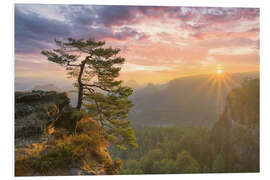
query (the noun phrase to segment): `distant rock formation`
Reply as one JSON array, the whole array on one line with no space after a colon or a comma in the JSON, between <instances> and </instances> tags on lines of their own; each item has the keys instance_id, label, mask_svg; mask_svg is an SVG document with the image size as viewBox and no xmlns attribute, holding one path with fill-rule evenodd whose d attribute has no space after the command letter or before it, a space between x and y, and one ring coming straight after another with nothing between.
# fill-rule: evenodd
<instances>
[{"instance_id":1,"label":"distant rock formation","mask_svg":"<svg viewBox=\"0 0 270 180\"><path fill-rule=\"evenodd\" d=\"M227 96L226 107L224 112L221 116L219 120L215 124L212 130L212 140L214 143L218 152L223 154L225 158L226 164L226 168L228 172L233 172L234 169L237 168L237 164L242 164L243 170L239 169L238 172L244 171L247 172L259 172L259 79L245 80L241 87L233 89Z\"/></svg>"},{"instance_id":2,"label":"distant rock formation","mask_svg":"<svg viewBox=\"0 0 270 180\"><path fill-rule=\"evenodd\" d=\"M44 91L55 91L60 92L61 90L53 84L47 84L45 85L37 85L33 88L30 90L34 91L32 90L37 91L39 90Z\"/></svg>"}]
</instances>

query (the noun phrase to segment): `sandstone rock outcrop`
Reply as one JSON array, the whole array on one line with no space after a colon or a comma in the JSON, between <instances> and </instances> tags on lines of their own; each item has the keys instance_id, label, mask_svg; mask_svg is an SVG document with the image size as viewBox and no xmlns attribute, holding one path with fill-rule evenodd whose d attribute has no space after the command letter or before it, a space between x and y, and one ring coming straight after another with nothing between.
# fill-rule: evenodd
<instances>
[{"instance_id":1,"label":"sandstone rock outcrop","mask_svg":"<svg viewBox=\"0 0 270 180\"><path fill-rule=\"evenodd\" d=\"M62 110L66 107L70 107L70 100L66 93L60 93L53 91L47 91L49 92L41 91L34 91L30 92L16 92L15 95L15 147L26 145L25 144L37 141L41 138L43 133L51 122L53 122L59 115Z\"/></svg>"},{"instance_id":2,"label":"sandstone rock outcrop","mask_svg":"<svg viewBox=\"0 0 270 180\"><path fill-rule=\"evenodd\" d=\"M98 122L94 120L86 114L81 115L80 112L70 106L70 100L66 93L60 93L53 91L34 91L30 92L15 92L15 176L66 175L115 174L121 166L121 159L112 161L108 148L109 144L105 137L105 133L103 128ZM73 135L74 131L75 123L77 128L77 133Z\"/></svg>"},{"instance_id":3,"label":"sandstone rock outcrop","mask_svg":"<svg viewBox=\"0 0 270 180\"><path fill-rule=\"evenodd\" d=\"M226 163L226 168L228 172L232 172L236 167L237 169L237 164L241 164L243 171L252 172L259 172L259 79L248 79L243 82L241 87L233 89L228 95L226 102L226 107L224 113L220 117L219 121L216 122L212 130L212 140L214 143L218 152L222 153L224 155ZM238 172L242 172L241 168Z\"/></svg>"}]
</instances>

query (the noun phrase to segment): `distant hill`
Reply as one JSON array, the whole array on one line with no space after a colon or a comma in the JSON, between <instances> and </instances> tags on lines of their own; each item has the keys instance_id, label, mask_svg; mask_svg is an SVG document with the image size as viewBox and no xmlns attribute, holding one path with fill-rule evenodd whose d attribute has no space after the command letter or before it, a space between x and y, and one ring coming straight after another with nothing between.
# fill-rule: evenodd
<instances>
[{"instance_id":1,"label":"distant hill","mask_svg":"<svg viewBox=\"0 0 270 180\"><path fill-rule=\"evenodd\" d=\"M133 124L156 126L171 126L194 125L202 125L208 127L212 127L215 122L217 121L222 110L223 105L217 102L224 102L228 92L238 84L246 77L254 78L259 77L259 72L249 72L247 73L239 73L227 74L231 81L227 80L227 85L221 84L219 89L217 84L214 84L214 79L210 80L213 75L202 75L183 77L172 80L167 83L157 85L150 83L144 87L137 88L133 87L135 91L131 97L133 104L135 105L131 110L129 117ZM35 86L32 90L55 91L61 91L59 88L52 84L43 85ZM72 93L68 91L68 95L71 100L71 105L75 108L77 101L77 93ZM131 81L129 87L131 85L135 85L137 81ZM218 97L223 100L217 101ZM124 84L128 85L129 83Z\"/></svg>"},{"instance_id":2,"label":"distant hill","mask_svg":"<svg viewBox=\"0 0 270 180\"><path fill-rule=\"evenodd\" d=\"M129 81L126 81L125 80L124 85L132 88L138 88L139 86L139 84L134 80L127 80Z\"/></svg>"},{"instance_id":3,"label":"distant hill","mask_svg":"<svg viewBox=\"0 0 270 180\"><path fill-rule=\"evenodd\" d=\"M31 91L34 90L50 91L55 91L60 92L61 90L53 84L47 84L45 85L36 85L33 89L32 87Z\"/></svg>"},{"instance_id":4,"label":"distant hill","mask_svg":"<svg viewBox=\"0 0 270 180\"><path fill-rule=\"evenodd\" d=\"M223 111L224 102L228 92L239 84L245 77L254 78L259 77L259 72L250 72L248 73L242 73L226 74L226 83L224 83L224 78L220 77L220 85L214 81L215 77L212 75L203 75L184 77L175 79L163 85L156 86L152 84L150 84L143 89L137 90L132 97L132 100L135 106L132 109L129 119L135 124L159 126L202 125L208 127L212 127L214 123L218 120L219 114Z\"/></svg>"}]
</instances>

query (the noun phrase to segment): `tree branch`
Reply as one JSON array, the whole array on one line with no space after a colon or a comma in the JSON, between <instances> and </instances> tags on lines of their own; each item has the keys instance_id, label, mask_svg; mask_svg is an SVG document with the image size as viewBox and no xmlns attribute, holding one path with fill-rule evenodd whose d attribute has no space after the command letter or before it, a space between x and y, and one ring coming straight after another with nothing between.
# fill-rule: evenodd
<instances>
[{"instance_id":1,"label":"tree branch","mask_svg":"<svg viewBox=\"0 0 270 180\"><path fill-rule=\"evenodd\" d=\"M83 87L88 90L92 93L96 93L95 92L92 88L87 87Z\"/></svg>"},{"instance_id":2,"label":"tree branch","mask_svg":"<svg viewBox=\"0 0 270 180\"><path fill-rule=\"evenodd\" d=\"M91 87L96 87L102 90L109 92L110 92L112 91L108 89L95 84L81 84L85 87L88 87L86 86Z\"/></svg>"}]
</instances>

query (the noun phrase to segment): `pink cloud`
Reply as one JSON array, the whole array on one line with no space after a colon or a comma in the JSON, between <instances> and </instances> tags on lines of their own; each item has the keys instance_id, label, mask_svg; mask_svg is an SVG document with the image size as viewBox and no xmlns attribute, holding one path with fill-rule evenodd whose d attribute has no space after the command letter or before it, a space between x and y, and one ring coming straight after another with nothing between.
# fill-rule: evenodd
<instances>
[{"instance_id":1,"label":"pink cloud","mask_svg":"<svg viewBox=\"0 0 270 180\"><path fill-rule=\"evenodd\" d=\"M255 28L244 32L224 32L218 31L210 32L196 33L191 36L198 40L207 40L211 39L230 38L249 38L258 36L260 31L259 28Z\"/></svg>"}]
</instances>

